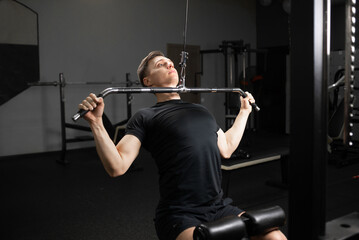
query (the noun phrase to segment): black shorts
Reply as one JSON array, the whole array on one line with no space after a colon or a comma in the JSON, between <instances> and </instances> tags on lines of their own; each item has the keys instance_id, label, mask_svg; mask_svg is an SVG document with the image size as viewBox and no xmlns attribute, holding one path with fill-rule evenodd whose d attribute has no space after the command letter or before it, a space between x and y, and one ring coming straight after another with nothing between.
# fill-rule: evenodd
<instances>
[{"instance_id":1,"label":"black shorts","mask_svg":"<svg viewBox=\"0 0 359 240\"><path fill-rule=\"evenodd\" d=\"M157 235L160 240L175 240L181 232L191 227L195 227L201 223L212 222L227 216L238 215L244 211L237 207L230 205L214 205L216 206L203 207L185 211L178 212L174 214L168 214L155 219L155 224Z\"/></svg>"}]
</instances>

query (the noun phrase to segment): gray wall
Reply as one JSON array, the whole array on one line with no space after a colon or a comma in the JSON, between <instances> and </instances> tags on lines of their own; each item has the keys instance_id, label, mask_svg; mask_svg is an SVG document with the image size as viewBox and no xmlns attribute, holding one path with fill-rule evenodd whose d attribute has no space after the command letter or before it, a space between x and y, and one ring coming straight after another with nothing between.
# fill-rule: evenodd
<instances>
[{"instance_id":1,"label":"gray wall","mask_svg":"<svg viewBox=\"0 0 359 240\"><path fill-rule=\"evenodd\" d=\"M126 72L131 73L131 79L136 81L136 70L139 62L150 50L159 50L166 52L166 43L182 43L185 7L185 1L145 0L133 0L129 1L117 0L20 0L39 14L40 76L40 82L57 81L59 73L64 73L66 80L70 82L99 81L124 81ZM61 150L59 87L47 86L49 87L32 87L12 99L0 107L0 156L32 153ZM256 6L254 0L190 0L187 43L193 45L198 45L203 49L216 49L223 40L243 40L255 48L256 44ZM201 86L224 87L223 55L206 55L204 62L204 73ZM70 118L76 111L78 103L90 92L98 93L108 86L81 85L83 86L66 86L66 121L71 122ZM125 95L112 95L106 98L106 113L114 123L126 118ZM202 103L212 111L221 126L224 127L224 94L202 94ZM133 111L155 103L154 95L136 95L133 104ZM73 143L70 148L85 147L94 143ZM68 135L73 136L79 135L78 132L69 130ZM79 124L86 124L83 119Z\"/></svg>"},{"instance_id":2,"label":"gray wall","mask_svg":"<svg viewBox=\"0 0 359 240\"><path fill-rule=\"evenodd\" d=\"M33 12L19 4L15 3L11 0L0 0L0 29L6 29L9 31L4 34L0 34L0 43L11 44L37 45L37 16ZM9 24L13 27L8 28Z\"/></svg>"}]
</instances>

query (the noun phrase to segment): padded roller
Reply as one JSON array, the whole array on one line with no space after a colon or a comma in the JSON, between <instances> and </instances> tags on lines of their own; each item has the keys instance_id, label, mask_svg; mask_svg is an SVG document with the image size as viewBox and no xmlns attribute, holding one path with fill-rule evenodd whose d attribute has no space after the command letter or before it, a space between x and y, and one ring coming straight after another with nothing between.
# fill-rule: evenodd
<instances>
[{"instance_id":1,"label":"padded roller","mask_svg":"<svg viewBox=\"0 0 359 240\"><path fill-rule=\"evenodd\" d=\"M253 236L267 232L269 230L274 228L283 226L285 223L285 213L283 209L281 207L277 206L273 206L268 208L256 210L248 211L247 212L243 214L244 220L246 226L247 232L249 236Z\"/></svg>"},{"instance_id":2,"label":"padded roller","mask_svg":"<svg viewBox=\"0 0 359 240\"><path fill-rule=\"evenodd\" d=\"M195 228L193 238L195 240L236 240L240 239L244 237L246 233L246 228L244 223L242 219L237 216L228 216L213 222L201 224Z\"/></svg>"}]
</instances>

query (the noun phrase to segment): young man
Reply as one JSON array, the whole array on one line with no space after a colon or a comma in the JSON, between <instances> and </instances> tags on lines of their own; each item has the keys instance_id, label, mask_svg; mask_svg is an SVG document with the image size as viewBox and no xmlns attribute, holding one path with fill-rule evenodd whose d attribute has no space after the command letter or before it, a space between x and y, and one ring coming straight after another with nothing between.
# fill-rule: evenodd
<instances>
[{"instance_id":1,"label":"young man","mask_svg":"<svg viewBox=\"0 0 359 240\"><path fill-rule=\"evenodd\" d=\"M156 162L159 174L160 200L156 210L155 224L158 237L162 240L176 239L181 240L193 239L194 228L202 222L211 222L223 217L231 215L240 215L245 212L231 205L229 199L223 199L223 192L221 188L221 157L228 159L238 146L243 135L248 117L252 110L250 103L255 101L250 92L246 98L241 98L241 109L232 127L224 133L218 126L213 116L202 105L182 102L178 93L156 93L157 105L139 110L128 123L125 135L116 146L109 137L102 123L102 116L104 108L103 99L91 94L79 105L79 109L90 110L84 117L88 122L93 132L98 154L108 174L113 177L123 175L128 169L137 156L141 146L149 151ZM144 87L174 87L178 85L179 77L172 61L164 56L161 52L155 51L148 54L142 61L137 72ZM284 235L277 229L265 235L257 237L259 239L285 239Z\"/></svg>"}]
</instances>

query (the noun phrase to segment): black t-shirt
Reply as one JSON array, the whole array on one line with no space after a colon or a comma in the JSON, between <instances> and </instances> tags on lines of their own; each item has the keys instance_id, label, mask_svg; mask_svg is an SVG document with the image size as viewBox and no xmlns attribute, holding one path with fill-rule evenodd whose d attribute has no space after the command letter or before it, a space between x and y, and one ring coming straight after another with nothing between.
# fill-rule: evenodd
<instances>
[{"instance_id":1,"label":"black t-shirt","mask_svg":"<svg viewBox=\"0 0 359 240\"><path fill-rule=\"evenodd\" d=\"M221 159L217 143L217 132L219 128L214 118L205 107L201 105L183 102L180 100L170 100L170 101L158 103L152 107L142 109L135 114L130 120L127 126L126 133L136 136L141 142L143 147L151 153L157 164L159 176L160 202L157 209L157 213L164 213L170 211L180 211L209 205L222 198L221 181Z\"/></svg>"}]
</instances>

